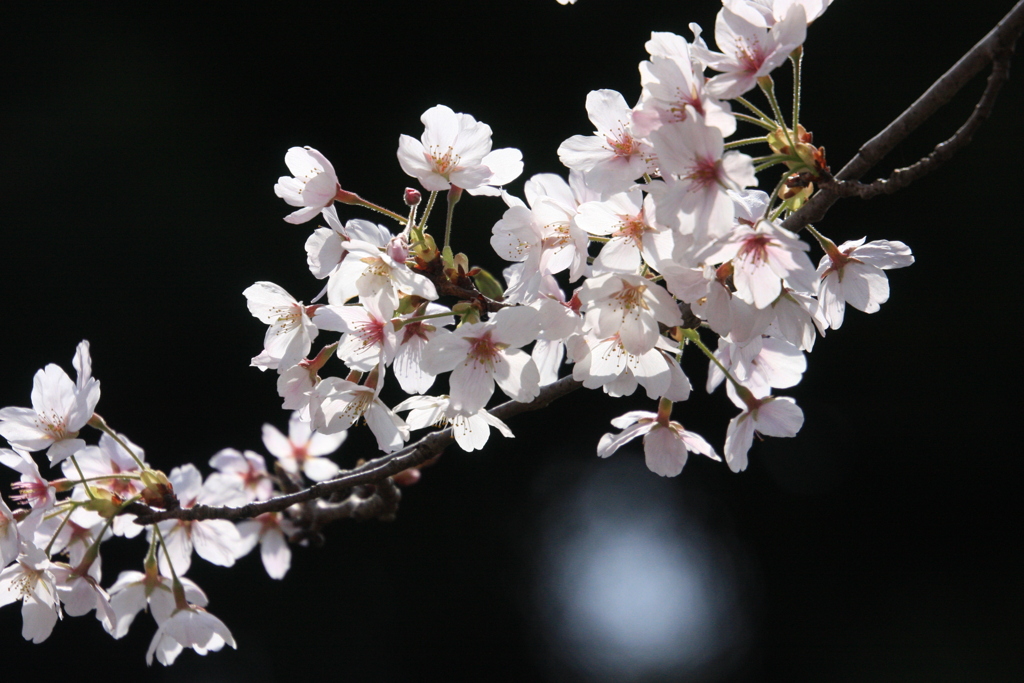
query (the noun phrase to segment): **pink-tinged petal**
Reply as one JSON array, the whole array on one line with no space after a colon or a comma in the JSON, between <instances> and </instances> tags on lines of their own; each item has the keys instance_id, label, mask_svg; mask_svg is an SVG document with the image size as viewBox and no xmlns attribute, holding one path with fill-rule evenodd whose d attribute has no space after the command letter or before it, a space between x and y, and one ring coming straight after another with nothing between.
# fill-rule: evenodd
<instances>
[{"instance_id":1,"label":"pink-tinged petal","mask_svg":"<svg viewBox=\"0 0 1024 683\"><path fill-rule=\"evenodd\" d=\"M517 348L535 340L540 331L540 318L537 310L527 307L504 307L492 316L493 326L493 336L496 341Z\"/></svg>"},{"instance_id":2,"label":"pink-tinged petal","mask_svg":"<svg viewBox=\"0 0 1024 683\"><path fill-rule=\"evenodd\" d=\"M411 394L423 394L428 391L434 382L436 375L426 371L423 367L424 352L426 347L427 341L418 336L414 336L400 346L392 362L392 369L404 392Z\"/></svg>"},{"instance_id":3,"label":"pink-tinged petal","mask_svg":"<svg viewBox=\"0 0 1024 683\"><path fill-rule=\"evenodd\" d=\"M767 401L756 410L754 419L756 431L767 436L782 437L795 437L804 422L804 415L802 411L791 397L775 397Z\"/></svg>"},{"instance_id":4,"label":"pink-tinged petal","mask_svg":"<svg viewBox=\"0 0 1024 683\"><path fill-rule=\"evenodd\" d=\"M844 298L837 272L831 272L819 283L818 294L818 300L827 321L832 329L837 329L843 324L846 300Z\"/></svg>"},{"instance_id":5,"label":"pink-tinged petal","mask_svg":"<svg viewBox=\"0 0 1024 683\"><path fill-rule=\"evenodd\" d=\"M632 356L629 366L637 380L646 389L648 397L655 401L667 393L672 383L672 371L663 355L656 348L639 356Z\"/></svg>"},{"instance_id":6,"label":"pink-tinged petal","mask_svg":"<svg viewBox=\"0 0 1024 683\"><path fill-rule=\"evenodd\" d=\"M884 270L911 266L915 261L910 249L906 244L898 241L876 240L855 249L852 256L864 263Z\"/></svg>"},{"instance_id":7,"label":"pink-tinged petal","mask_svg":"<svg viewBox=\"0 0 1024 683\"><path fill-rule=\"evenodd\" d=\"M410 436L409 429L404 421L378 401L374 401L365 412L364 417L367 424L376 438L380 450L386 453L393 452L401 448Z\"/></svg>"},{"instance_id":8,"label":"pink-tinged petal","mask_svg":"<svg viewBox=\"0 0 1024 683\"><path fill-rule=\"evenodd\" d=\"M644 438L645 461L649 469L660 476L667 477L674 477L681 473L687 459L687 450L685 446L672 429L657 424Z\"/></svg>"},{"instance_id":9,"label":"pink-tinged petal","mask_svg":"<svg viewBox=\"0 0 1024 683\"><path fill-rule=\"evenodd\" d=\"M754 424L750 414L743 412L731 420L728 426L724 448L725 459L732 472L739 472L746 469L748 462L748 452L753 442Z\"/></svg>"},{"instance_id":10,"label":"pink-tinged petal","mask_svg":"<svg viewBox=\"0 0 1024 683\"><path fill-rule=\"evenodd\" d=\"M400 135L398 158L401 168L407 175L418 178L422 178L434 173L434 167L429 161L423 145L420 141L407 135Z\"/></svg>"},{"instance_id":11,"label":"pink-tinged petal","mask_svg":"<svg viewBox=\"0 0 1024 683\"><path fill-rule=\"evenodd\" d=\"M481 162L490 169L492 173L487 185L501 186L513 181L521 175L523 170L522 154L519 149L511 148L505 148L489 152Z\"/></svg>"},{"instance_id":12,"label":"pink-tinged petal","mask_svg":"<svg viewBox=\"0 0 1024 683\"><path fill-rule=\"evenodd\" d=\"M502 356L502 362L495 362L493 374L494 379L505 394L517 401L527 402L532 400L538 396L540 388L540 380L539 371L530 355L520 349L508 349Z\"/></svg>"},{"instance_id":13,"label":"pink-tinged petal","mask_svg":"<svg viewBox=\"0 0 1024 683\"><path fill-rule=\"evenodd\" d=\"M439 329L433 339L428 342L423 352L423 369L434 376L452 370L466 359L470 349L469 344L463 337L472 334L476 334L483 326L479 324L468 324L461 327L459 336L444 329Z\"/></svg>"},{"instance_id":14,"label":"pink-tinged petal","mask_svg":"<svg viewBox=\"0 0 1024 683\"><path fill-rule=\"evenodd\" d=\"M657 413L646 411L637 410L628 412L611 420L611 424L618 429L625 429L631 425L641 420L654 421L657 417Z\"/></svg>"},{"instance_id":15,"label":"pink-tinged petal","mask_svg":"<svg viewBox=\"0 0 1024 683\"><path fill-rule=\"evenodd\" d=\"M225 520L209 520L193 523L192 538L196 553L206 560L216 565L229 567L233 565L239 553L244 547L240 534L232 522Z\"/></svg>"},{"instance_id":16,"label":"pink-tinged petal","mask_svg":"<svg viewBox=\"0 0 1024 683\"><path fill-rule=\"evenodd\" d=\"M880 305L889 299L889 287L886 274L881 270L866 264L860 264L851 262L844 267L841 274L842 294L848 304L866 313L874 313L880 309Z\"/></svg>"},{"instance_id":17,"label":"pink-tinged petal","mask_svg":"<svg viewBox=\"0 0 1024 683\"><path fill-rule=\"evenodd\" d=\"M302 470L306 477L313 481L325 481L334 477L340 472L340 467L335 463L325 457L310 457L303 463ZM340 432L335 435L322 435L325 436L347 436L347 432Z\"/></svg>"},{"instance_id":18,"label":"pink-tinged petal","mask_svg":"<svg viewBox=\"0 0 1024 683\"><path fill-rule=\"evenodd\" d=\"M291 552L283 533L280 529L269 529L264 535L261 542L261 558L264 566L269 576L274 579L283 579L290 567L291 557Z\"/></svg>"},{"instance_id":19,"label":"pink-tinged petal","mask_svg":"<svg viewBox=\"0 0 1024 683\"><path fill-rule=\"evenodd\" d=\"M450 396L452 409L464 413L472 414L483 408L493 394L494 388L494 381L491 367L462 356L464 361L455 367L450 376Z\"/></svg>"},{"instance_id":20,"label":"pink-tinged petal","mask_svg":"<svg viewBox=\"0 0 1024 683\"><path fill-rule=\"evenodd\" d=\"M305 223L312 219L321 212L322 207L318 206L308 206L297 210L283 218L288 223L297 225Z\"/></svg>"},{"instance_id":21,"label":"pink-tinged petal","mask_svg":"<svg viewBox=\"0 0 1024 683\"><path fill-rule=\"evenodd\" d=\"M265 446L270 454L278 458L290 458L292 455L292 449L290 441L275 426L268 424L264 424L262 428L262 439Z\"/></svg>"},{"instance_id":22,"label":"pink-tinged petal","mask_svg":"<svg viewBox=\"0 0 1024 683\"><path fill-rule=\"evenodd\" d=\"M473 165L475 166L460 167L450 173L449 178L451 184L465 189L471 194L479 194L478 190L483 186L487 184L491 177L491 171L488 167L481 165Z\"/></svg>"},{"instance_id":23,"label":"pink-tinged petal","mask_svg":"<svg viewBox=\"0 0 1024 683\"><path fill-rule=\"evenodd\" d=\"M59 616L59 608L43 604L31 599L27 599L23 602L22 611L23 622L22 635L24 639L38 644L46 640L52 632L54 626Z\"/></svg>"},{"instance_id":24,"label":"pink-tinged petal","mask_svg":"<svg viewBox=\"0 0 1024 683\"><path fill-rule=\"evenodd\" d=\"M597 449L598 456L604 458L608 457L614 453L623 445L631 440L643 435L650 431L656 423L652 422L635 423L627 427L621 432L617 434L605 434L601 437Z\"/></svg>"},{"instance_id":25,"label":"pink-tinged petal","mask_svg":"<svg viewBox=\"0 0 1024 683\"><path fill-rule=\"evenodd\" d=\"M717 461L721 461L721 459L715 452L712 446L701 436L693 432L683 430L677 423L671 423L676 432L678 438L680 438L688 451L705 455L710 458Z\"/></svg>"},{"instance_id":26,"label":"pink-tinged petal","mask_svg":"<svg viewBox=\"0 0 1024 683\"><path fill-rule=\"evenodd\" d=\"M562 164L571 169L587 172L591 171L596 165L614 158L614 153L607 148L604 140L596 136L589 136L575 135L562 142L558 149L558 155Z\"/></svg>"},{"instance_id":27,"label":"pink-tinged petal","mask_svg":"<svg viewBox=\"0 0 1024 683\"><path fill-rule=\"evenodd\" d=\"M188 523L167 522L159 524L164 542L164 550L158 553L159 568L162 575L169 576L176 572L179 576L186 574L190 568L193 546ZM170 571L173 564L174 572Z\"/></svg>"}]
</instances>

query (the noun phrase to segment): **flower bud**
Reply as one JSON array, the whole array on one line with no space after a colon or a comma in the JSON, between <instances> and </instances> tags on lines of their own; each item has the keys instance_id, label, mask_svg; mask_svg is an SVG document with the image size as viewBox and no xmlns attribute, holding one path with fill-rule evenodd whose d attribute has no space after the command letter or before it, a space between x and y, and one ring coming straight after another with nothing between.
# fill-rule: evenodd
<instances>
[{"instance_id":1,"label":"flower bud","mask_svg":"<svg viewBox=\"0 0 1024 683\"><path fill-rule=\"evenodd\" d=\"M417 206L420 204L422 197L421 193L417 190L412 188L406 188L404 192L404 201L407 206Z\"/></svg>"}]
</instances>

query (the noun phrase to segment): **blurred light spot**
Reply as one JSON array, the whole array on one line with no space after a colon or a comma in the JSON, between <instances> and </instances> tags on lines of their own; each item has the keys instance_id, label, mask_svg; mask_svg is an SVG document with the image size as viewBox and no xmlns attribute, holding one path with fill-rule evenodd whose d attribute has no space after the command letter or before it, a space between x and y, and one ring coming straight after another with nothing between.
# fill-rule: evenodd
<instances>
[{"instance_id":1,"label":"blurred light spot","mask_svg":"<svg viewBox=\"0 0 1024 683\"><path fill-rule=\"evenodd\" d=\"M723 673L722 660L746 641L747 621L738 601L734 563L724 544L685 512L676 495L679 488L647 471L641 459L624 458L625 464L610 462L568 487L558 486L558 498L549 505L543 519L534 591L536 608L546 632L545 638L554 669L569 669L586 680L633 681L672 676L671 680L713 680Z\"/></svg>"}]
</instances>

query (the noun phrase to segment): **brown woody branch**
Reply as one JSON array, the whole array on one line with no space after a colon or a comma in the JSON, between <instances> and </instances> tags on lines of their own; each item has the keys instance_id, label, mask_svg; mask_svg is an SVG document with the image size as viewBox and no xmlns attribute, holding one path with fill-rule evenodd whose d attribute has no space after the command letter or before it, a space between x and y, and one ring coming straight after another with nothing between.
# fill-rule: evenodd
<instances>
[{"instance_id":1,"label":"brown woody branch","mask_svg":"<svg viewBox=\"0 0 1024 683\"><path fill-rule=\"evenodd\" d=\"M807 225L821 220L832 205L842 196L860 196L869 197L894 192L938 167L969 142L974 132L988 116L997 92L1008 77L1009 60L1015 43L1024 30L1024 0L1019 0L1002 20L952 67L931 85L918 99L883 130L862 146L856 155L800 209L785 220L782 227L797 232ZM991 62L993 69L984 93L968 120L953 137L937 146L932 153L909 167L894 172L890 178L865 185L855 182L880 161L912 132L950 100L977 74Z\"/></svg>"},{"instance_id":2,"label":"brown woody branch","mask_svg":"<svg viewBox=\"0 0 1024 683\"><path fill-rule=\"evenodd\" d=\"M869 197L898 190L931 171L968 144L973 134L990 113L997 93L1008 78L1009 63L1014 44L1024 30L1024 0L1020 0L1007 15L980 41L906 110L882 131L862 146L857 154L799 210L786 219L782 226L795 232L820 219L841 196ZM197 521L214 519L243 520L269 512L279 512L301 503L308 503L297 515L315 533L318 525L334 519L388 517L397 509L400 494L390 477L408 469L421 465L441 454L454 440L452 428L447 428L430 434L404 449L368 462L331 480L315 484L307 488L236 508L198 505L190 508L159 510L140 504L131 505L124 511L135 515L137 524L151 524L170 519ZM856 182L914 130L951 99L979 72L991 62L993 69L981 99L964 125L948 140L938 145L930 154L909 167L897 170L891 177L866 184ZM542 388L537 398L527 403L509 401L489 411L496 417L505 420L521 413L541 408L583 386L570 376ZM503 304L487 299L472 286L472 281L456 284L435 273L431 279L449 290L442 293L480 301L484 310L497 310ZM374 487L368 498L353 492L354 487ZM333 494L345 494L344 501L333 503L327 500Z\"/></svg>"},{"instance_id":3,"label":"brown woody branch","mask_svg":"<svg viewBox=\"0 0 1024 683\"><path fill-rule=\"evenodd\" d=\"M318 503L314 516L319 520L321 513L335 518L358 516L365 519L381 513L369 514L368 505L380 505L385 514L392 514L397 506L397 489L391 491L393 483L380 484L391 476L424 463L439 455L454 441L453 431L450 427L430 434L402 450L370 461L331 480L318 483L300 491L235 508L198 505L190 508L160 510L138 504L129 507L126 512L136 515L136 524L151 524L170 519L197 521L215 519L240 520L252 518L265 513L283 511L296 504L325 499L335 493L348 491L354 487L372 484L378 485L375 494L379 502L361 504L349 498L340 504ZM519 414L541 408L581 387L581 383L568 376L542 388L537 398L529 402L508 401L488 411L494 416L504 421ZM307 510L299 515L311 513Z\"/></svg>"}]
</instances>

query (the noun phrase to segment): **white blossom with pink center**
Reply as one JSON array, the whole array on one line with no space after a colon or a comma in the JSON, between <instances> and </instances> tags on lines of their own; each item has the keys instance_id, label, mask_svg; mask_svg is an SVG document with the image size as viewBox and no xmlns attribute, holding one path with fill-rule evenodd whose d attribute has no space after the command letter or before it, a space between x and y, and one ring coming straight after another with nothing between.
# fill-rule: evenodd
<instances>
[{"instance_id":1,"label":"white blossom with pink center","mask_svg":"<svg viewBox=\"0 0 1024 683\"><path fill-rule=\"evenodd\" d=\"M333 166L320 152L308 146L290 148L285 157L285 162L294 177L282 176L274 188L276 195L285 200L288 205L302 207L285 217L285 221L295 224L305 223L321 212L334 212L333 204L340 186Z\"/></svg>"},{"instance_id":2,"label":"white blossom with pink center","mask_svg":"<svg viewBox=\"0 0 1024 683\"><path fill-rule=\"evenodd\" d=\"M379 448L388 453L400 449L409 438L409 429L405 422L383 403L378 396L380 384L384 381L382 371L376 387L361 385L335 377L330 377L321 381L311 393L310 406L312 425L317 430L327 434L333 434L347 429L360 419L364 419L376 438Z\"/></svg>"},{"instance_id":3,"label":"white blossom with pink center","mask_svg":"<svg viewBox=\"0 0 1024 683\"><path fill-rule=\"evenodd\" d=\"M769 74L784 62L795 49L803 44L806 38L807 16L803 7L794 3L788 9L784 18L768 28L748 21L746 17L735 14L723 7L716 19L715 36L717 45L722 52L716 53L695 44L694 51L699 60L721 74L709 80L706 86L709 93L720 99L730 99L740 96L755 87L758 78Z\"/></svg>"},{"instance_id":4,"label":"white blossom with pink center","mask_svg":"<svg viewBox=\"0 0 1024 683\"><path fill-rule=\"evenodd\" d=\"M307 307L295 299L280 286L270 282L257 282L243 291L251 314L269 326L264 339L264 352L253 359L253 365L262 368L287 369L299 363L309 351L319 330L310 317L313 307Z\"/></svg>"},{"instance_id":5,"label":"white blossom with pink center","mask_svg":"<svg viewBox=\"0 0 1024 683\"><path fill-rule=\"evenodd\" d=\"M433 191L449 190L453 185L475 195L501 195L497 187L509 183L522 173L522 155L518 149L508 148L491 151L491 128L468 114L456 113L447 106L438 105L426 111L420 119L426 128L420 141L406 135L401 135L397 158L404 172L419 180L425 189Z\"/></svg>"},{"instance_id":6,"label":"white blossom with pink center","mask_svg":"<svg viewBox=\"0 0 1024 683\"><path fill-rule=\"evenodd\" d=\"M815 287L814 267L806 253L810 247L793 233L769 221L760 220L754 226L739 222L730 233L706 250L702 257L706 263L718 264L731 260L733 268L733 281L736 296L759 309L769 306L780 296L784 285L798 291L813 291Z\"/></svg>"},{"instance_id":7,"label":"white blossom with pink center","mask_svg":"<svg viewBox=\"0 0 1024 683\"><path fill-rule=\"evenodd\" d=\"M627 190L634 182L645 174L655 172L654 151L649 143L633 131L633 113L621 94L612 90L597 90L589 93L586 100L586 106L589 117L596 129L595 134L588 136L577 135L565 140L558 149L559 158L566 167L584 173L587 185L597 192L611 194Z\"/></svg>"},{"instance_id":8,"label":"white blossom with pink center","mask_svg":"<svg viewBox=\"0 0 1024 683\"><path fill-rule=\"evenodd\" d=\"M80 431L92 417L100 396L99 381L91 377L91 361L88 341L82 341L78 346L73 362L77 375L77 382L72 382L63 369L53 363L35 373L31 395L32 408L6 407L0 410L0 433L12 447L30 452L46 449L51 463L57 464L86 445L85 440L77 438Z\"/></svg>"},{"instance_id":9,"label":"white blossom with pink center","mask_svg":"<svg viewBox=\"0 0 1024 683\"><path fill-rule=\"evenodd\" d=\"M864 244L866 238L841 244L835 253L823 256L816 272L820 279L818 287L818 298L831 328L838 329L843 323L846 303L866 313L876 313L889 298L889 285L885 270L909 266L915 262L909 248L903 242L879 240Z\"/></svg>"},{"instance_id":10,"label":"white blossom with pink center","mask_svg":"<svg viewBox=\"0 0 1024 683\"><path fill-rule=\"evenodd\" d=\"M395 412L410 411L406 419L409 426L413 430L445 425L451 426L456 443L466 452L482 449L489 439L491 427L496 428L505 438L514 438L514 435L504 422L490 414L487 410L482 408L474 413L466 414L452 408L450 398L446 396L414 396L395 406Z\"/></svg>"},{"instance_id":11,"label":"white blossom with pink center","mask_svg":"<svg viewBox=\"0 0 1024 683\"><path fill-rule=\"evenodd\" d=\"M202 558L214 564L229 567L247 551L234 524L228 520L219 519L196 521L171 519L158 523L165 546L158 554L160 572L167 576L186 574L190 567L193 549ZM199 470L191 464L173 469L168 476L182 508L189 508L198 505L224 505L237 507L248 503L247 497L241 486L231 486L222 478L211 479L204 484ZM173 563L173 573L169 563Z\"/></svg>"},{"instance_id":12,"label":"white blossom with pink center","mask_svg":"<svg viewBox=\"0 0 1024 683\"><path fill-rule=\"evenodd\" d=\"M723 136L718 128L706 125L703 117L695 114L683 121L664 125L650 135L658 156L663 182L652 183L649 188L656 201L657 221L678 230L685 235L692 235L697 249L703 248L707 239L714 239L725 235L734 225L735 207L728 191L753 186L757 183L752 158L736 150L725 152Z\"/></svg>"},{"instance_id":13,"label":"white blossom with pink center","mask_svg":"<svg viewBox=\"0 0 1024 683\"><path fill-rule=\"evenodd\" d=\"M736 121L729 104L709 95L706 90L702 63L691 55L689 42L677 34L655 32L646 47L652 59L640 63L641 83L643 87L640 109L633 117L639 131L646 135L663 124L680 121L694 114L702 116L708 125L716 127L727 137L736 131Z\"/></svg>"},{"instance_id":14,"label":"white blossom with pink center","mask_svg":"<svg viewBox=\"0 0 1024 683\"><path fill-rule=\"evenodd\" d=\"M268 451L275 457L287 473L296 474L300 472L313 481L323 481L334 477L339 471L338 465L324 456L334 453L343 444L347 437L347 431L328 434L313 430L309 421L303 420L298 412L294 412L289 419L287 437L272 424L264 424L262 430L263 442Z\"/></svg>"},{"instance_id":15,"label":"white blossom with pink center","mask_svg":"<svg viewBox=\"0 0 1024 683\"><path fill-rule=\"evenodd\" d=\"M585 331L592 331L597 338L606 339L618 335L623 347L628 353L639 356L654 348L660 336L658 323L671 327L682 324L682 319L674 299L661 285L638 275L623 273L610 273L589 278L580 289L578 296L585 314Z\"/></svg>"},{"instance_id":16,"label":"white blossom with pink center","mask_svg":"<svg viewBox=\"0 0 1024 683\"><path fill-rule=\"evenodd\" d=\"M685 430L681 424L661 417L656 413L645 411L631 411L612 420L612 425L622 431L617 434L604 434L598 444L597 453L599 457L606 458L613 454L626 443L638 437L643 436L646 465L651 471L663 477L674 477L681 473L689 452L702 454L716 461L721 461L710 444L697 433Z\"/></svg>"},{"instance_id":17,"label":"white blossom with pink center","mask_svg":"<svg viewBox=\"0 0 1024 683\"><path fill-rule=\"evenodd\" d=\"M533 360L521 347L536 339L540 329L539 315L535 310L525 307L507 307L498 311L486 322L463 324L450 335L438 336L428 344L424 352L424 369L435 374L452 371L449 381L452 408L464 414L473 414L485 406L493 393L495 382L509 397L521 402L530 401L539 394L539 372Z\"/></svg>"},{"instance_id":18,"label":"white blossom with pink center","mask_svg":"<svg viewBox=\"0 0 1024 683\"><path fill-rule=\"evenodd\" d=\"M52 572L53 565L42 550L32 547L18 557L17 561L0 572L0 607L21 600L23 622L22 637L38 644L48 638L57 620L62 617L54 576Z\"/></svg>"},{"instance_id":19,"label":"white blossom with pink center","mask_svg":"<svg viewBox=\"0 0 1024 683\"><path fill-rule=\"evenodd\" d=\"M726 461L733 472L740 472L746 469L748 462L748 452L755 432L766 436L781 437L794 437L802 426L804 419L803 412L791 397L767 397L760 399L752 399L753 407L746 406L741 414L733 418L728 425L724 451Z\"/></svg>"}]
</instances>

